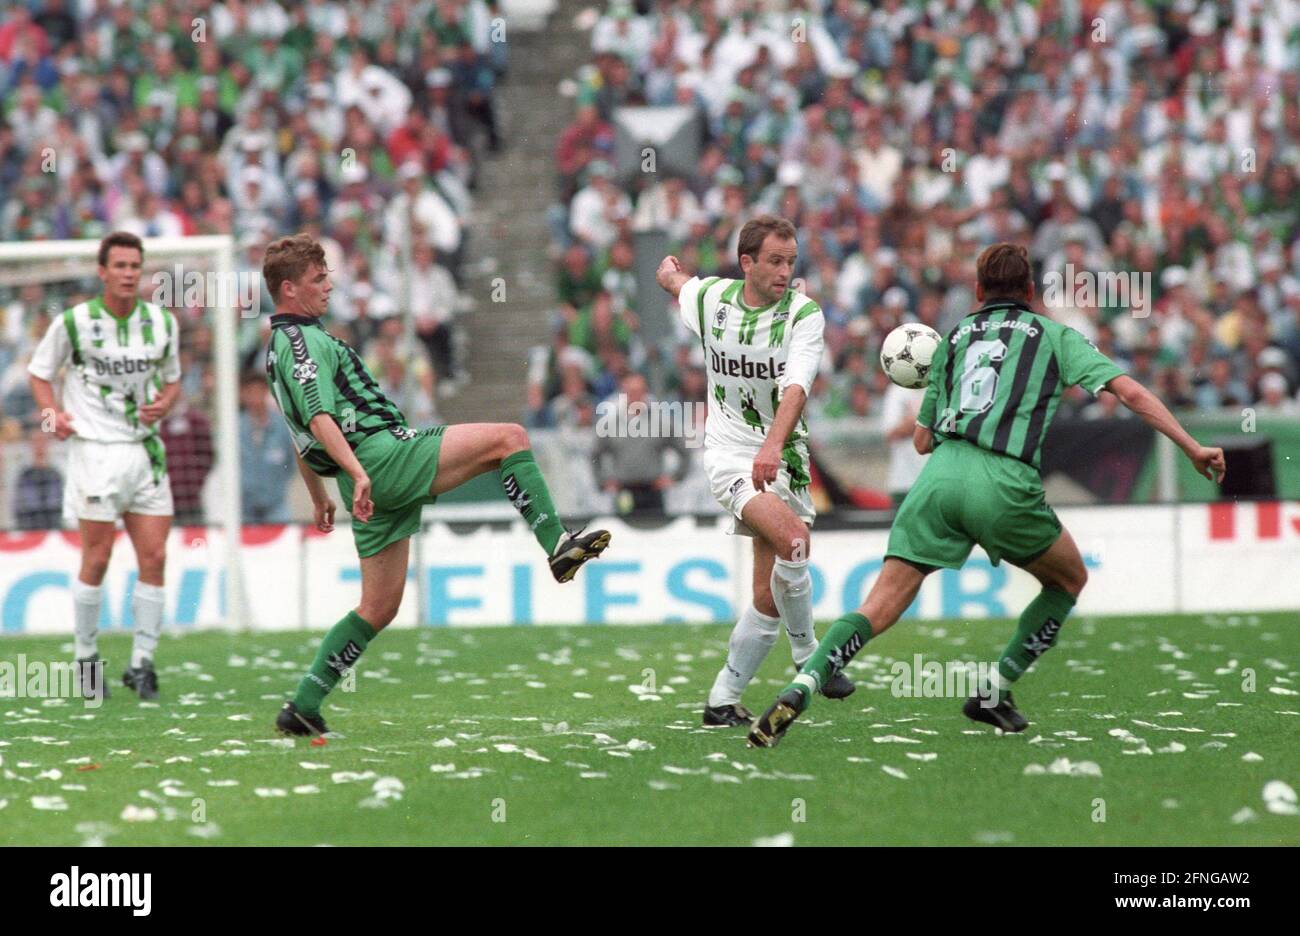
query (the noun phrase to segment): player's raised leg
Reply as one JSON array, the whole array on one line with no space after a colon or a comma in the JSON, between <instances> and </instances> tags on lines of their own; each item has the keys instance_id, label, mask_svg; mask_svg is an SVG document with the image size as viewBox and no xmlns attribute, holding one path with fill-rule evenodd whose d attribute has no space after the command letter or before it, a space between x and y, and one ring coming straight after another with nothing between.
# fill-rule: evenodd
<instances>
[{"instance_id":1,"label":"player's raised leg","mask_svg":"<svg viewBox=\"0 0 1300 936\"><path fill-rule=\"evenodd\" d=\"M748 737L750 746L774 747L789 726L810 704L813 694L841 671L869 640L894 624L913 601L930 569L895 557L886 557L878 577L860 608L837 619L819 643L816 650L793 682L783 690L776 701L756 721Z\"/></svg>"},{"instance_id":2,"label":"player's raised leg","mask_svg":"<svg viewBox=\"0 0 1300 936\"><path fill-rule=\"evenodd\" d=\"M406 583L410 542L409 537L390 544L374 555L360 558L362 596L360 604L335 624L322 640L313 664L301 681L293 700L285 703L276 721L276 728L287 735L320 735L329 731L319 711L324 699L336 686L347 670L354 666L368 645L397 615Z\"/></svg>"},{"instance_id":3,"label":"player's raised leg","mask_svg":"<svg viewBox=\"0 0 1300 936\"><path fill-rule=\"evenodd\" d=\"M81 547L81 562L79 572L72 586L74 610L74 646L83 696L90 698L103 698L109 695L108 685L104 679L97 648L97 635L103 600L103 582L111 556L116 531L114 522L80 519L79 524Z\"/></svg>"},{"instance_id":4,"label":"player's raised leg","mask_svg":"<svg viewBox=\"0 0 1300 936\"><path fill-rule=\"evenodd\" d=\"M550 569L558 582L568 582L586 561L598 557L609 543L610 534L604 530L569 533L562 523L555 508L546 482L531 450L526 430L517 424L476 423L448 426L443 434L436 475L429 492L435 496L450 490L488 471L499 470L503 488L509 500L529 524L534 535L549 557Z\"/></svg>"},{"instance_id":5,"label":"player's raised leg","mask_svg":"<svg viewBox=\"0 0 1300 936\"><path fill-rule=\"evenodd\" d=\"M1028 722L1016 708L1010 692L1010 685L1023 676L1039 657L1054 645L1060 630L1087 581L1086 567L1075 542L1067 530L1062 529L1060 535L1042 555L1028 562L1018 563L1040 582L1042 589L1021 614L1015 633L999 659L997 667L991 677L997 685L981 688L981 692L966 702L962 711L971 719L993 725L1007 732L1017 732L1027 727Z\"/></svg>"},{"instance_id":6,"label":"player's raised leg","mask_svg":"<svg viewBox=\"0 0 1300 936\"><path fill-rule=\"evenodd\" d=\"M152 700L158 698L158 682L154 664L154 658L162 627L165 601L164 578L166 543L172 520L171 516L147 515L127 512L123 514L123 522L137 557L138 577L133 590L132 607L135 622L132 654L129 665L123 675L123 684L135 691L141 700Z\"/></svg>"},{"instance_id":7,"label":"player's raised leg","mask_svg":"<svg viewBox=\"0 0 1300 936\"><path fill-rule=\"evenodd\" d=\"M705 727L731 727L750 724L754 715L739 702L744 690L776 641L781 618L772 597L770 583L775 551L762 536L753 539L753 602L741 614L729 637L727 658L717 675L709 694L702 722Z\"/></svg>"},{"instance_id":8,"label":"player's raised leg","mask_svg":"<svg viewBox=\"0 0 1300 936\"><path fill-rule=\"evenodd\" d=\"M772 603L786 628L796 666L802 667L812 655L817 645L812 612L812 583L810 571L811 534L807 526L779 496L765 491L748 502L742 510L743 520L765 540L772 552L771 565L763 591L771 596ZM856 687L843 674L837 673L821 684L820 691L829 698L840 699L851 694ZM759 591L760 570L755 568L755 591Z\"/></svg>"}]
</instances>

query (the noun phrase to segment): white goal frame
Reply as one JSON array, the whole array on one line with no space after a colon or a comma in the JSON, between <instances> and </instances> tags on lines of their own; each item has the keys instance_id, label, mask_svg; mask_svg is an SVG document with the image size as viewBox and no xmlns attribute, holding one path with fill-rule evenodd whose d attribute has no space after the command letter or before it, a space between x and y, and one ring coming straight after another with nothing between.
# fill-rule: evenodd
<instances>
[{"instance_id":1,"label":"white goal frame","mask_svg":"<svg viewBox=\"0 0 1300 936\"><path fill-rule=\"evenodd\" d=\"M238 309L205 307L212 315L216 413L215 439L218 478L222 488L221 511L216 523L223 531L225 542L225 626L238 629L244 626L244 598L240 559L242 523L238 389ZM9 243L0 243L0 270L26 260L44 267L30 282L54 282L87 276L86 263L96 266L100 239L84 239ZM233 238L227 234L187 237L143 238L146 269L163 260L200 257L212 258L206 268L224 278L235 272L235 248Z\"/></svg>"}]
</instances>

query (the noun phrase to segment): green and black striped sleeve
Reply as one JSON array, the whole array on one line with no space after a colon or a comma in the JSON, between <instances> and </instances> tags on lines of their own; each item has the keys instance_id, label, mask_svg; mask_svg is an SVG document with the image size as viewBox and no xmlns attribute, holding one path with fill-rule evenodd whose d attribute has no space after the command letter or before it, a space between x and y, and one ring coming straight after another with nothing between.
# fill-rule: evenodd
<instances>
[{"instance_id":1,"label":"green and black striped sleeve","mask_svg":"<svg viewBox=\"0 0 1300 936\"><path fill-rule=\"evenodd\" d=\"M338 355L333 342L319 328L307 328L291 325L275 330L276 376L280 385L287 394L303 427L307 427L314 416L323 413L338 417L338 404L335 386L335 377L339 367Z\"/></svg>"}]
</instances>

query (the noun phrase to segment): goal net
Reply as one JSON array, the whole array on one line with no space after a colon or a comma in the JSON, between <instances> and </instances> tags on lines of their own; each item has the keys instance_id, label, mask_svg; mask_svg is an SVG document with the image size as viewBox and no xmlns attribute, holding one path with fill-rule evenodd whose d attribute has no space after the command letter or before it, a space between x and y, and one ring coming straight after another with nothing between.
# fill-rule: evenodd
<instances>
[{"instance_id":1,"label":"goal net","mask_svg":"<svg viewBox=\"0 0 1300 936\"><path fill-rule=\"evenodd\" d=\"M241 520L239 375L241 352L251 358L260 334L255 320L263 309L260 271L238 270L231 236L146 238L140 297L171 310L179 327L182 374L182 397L160 426L176 510L168 552L168 620L175 626L218 621L235 627L252 624L240 560ZM103 293L97 274L98 239L0 244L0 538L5 554L7 597L0 629L31 632L67 630L67 589L77 572L79 548L75 522L63 518L61 504L68 448L43 426L29 387L27 364L53 318L65 309ZM130 626L130 594L136 566L130 545L120 533L109 570L103 626L112 629Z\"/></svg>"}]
</instances>

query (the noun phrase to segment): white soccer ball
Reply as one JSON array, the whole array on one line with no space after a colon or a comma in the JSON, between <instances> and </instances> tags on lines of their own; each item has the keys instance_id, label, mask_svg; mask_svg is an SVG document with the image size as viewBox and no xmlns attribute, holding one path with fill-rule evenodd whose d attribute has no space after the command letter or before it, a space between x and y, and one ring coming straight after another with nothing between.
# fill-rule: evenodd
<instances>
[{"instance_id":1,"label":"white soccer ball","mask_svg":"<svg viewBox=\"0 0 1300 936\"><path fill-rule=\"evenodd\" d=\"M897 327L886 336L881 348L881 367L892 382L904 388L916 389L926 386L932 361L942 339L938 332L926 325L918 323L908 323Z\"/></svg>"}]
</instances>

